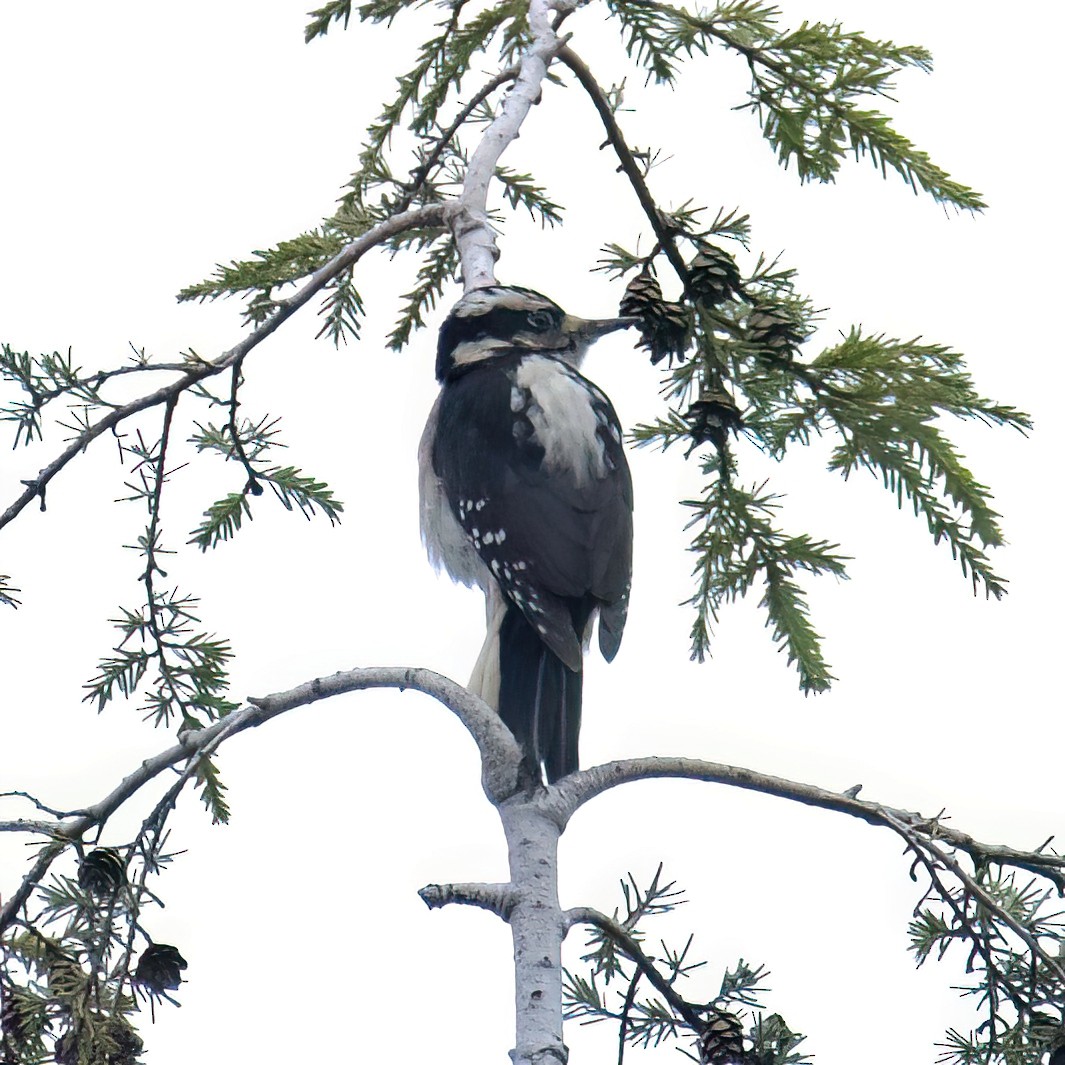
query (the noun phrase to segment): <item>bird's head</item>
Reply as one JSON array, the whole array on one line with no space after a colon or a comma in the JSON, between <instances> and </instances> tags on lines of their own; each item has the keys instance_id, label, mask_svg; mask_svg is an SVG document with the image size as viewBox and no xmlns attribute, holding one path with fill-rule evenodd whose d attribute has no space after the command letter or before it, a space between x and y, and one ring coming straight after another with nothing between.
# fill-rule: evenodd
<instances>
[{"instance_id":1,"label":"bird's head","mask_svg":"<svg viewBox=\"0 0 1065 1065\"><path fill-rule=\"evenodd\" d=\"M515 286L490 286L469 291L455 304L440 330L437 349L436 376L441 382L456 370L496 356L521 352L540 352L557 356L578 367L590 345L602 335L628 326L638 320L629 318L587 320L568 315L553 301L533 290Z\"/></svg>"}]
</instances>

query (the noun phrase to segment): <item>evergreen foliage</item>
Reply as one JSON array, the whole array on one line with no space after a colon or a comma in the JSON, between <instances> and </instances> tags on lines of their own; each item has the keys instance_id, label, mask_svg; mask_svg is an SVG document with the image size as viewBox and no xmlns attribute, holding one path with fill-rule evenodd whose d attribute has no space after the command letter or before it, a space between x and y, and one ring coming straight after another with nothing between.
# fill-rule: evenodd
<instances>
[{"instance_id":1,"label":"evergreen foliage","mask_svg":"<svg viewBox=\"0 0 1065 1065\"><path fill-rule=\"evenodd\" d=\"M734 431L774 458L829 431L841 438L828 465L844 475L866 468L925 521L935 542L943 541L975 586L998 598L1006 588L984 551L1002 540L987 490L970 472L935 420L944 414L1027 428L1024 412L983 399L974 390L961 357L941 345L891 339L854 328L845 342L805 360L803 346L814 333L818 312L795 287L795 271L759 255L744 278L733 256L715 241L750 242L748 217L721 209L709 227L700 226L701 209L689 202L671 213L653 205L657 246L645 257L608 244L601 267L618 278L636 270L648 286L641 307L622 301L622 312L642 314L644 343L654 361L669 357L666 386L676 405L658 419L633 429L635 442L656 445L715 443L721 457L701 460L706 483L693 526L702 530L708 515L727 515L740 497L732 486L713 483L734 470L736 460L727 441ZM981 196L948 176L868 102L891 99L896 76L905 69L931 70L927 49L875 40L832 23L804 23L796 29L782 28L777 8L757 0L737 0L697 14L656 0L613 0L609 4L631 58L659 83L676 84L685 62L722 48L743 58L753 78L747 102L783 165L794 163L801 180L832 181L849 151L897 173L914 188L958 209L981 210ZM458 97L474 56L492 52L508 61L526 34L523 4L507 0L470 16L463 2L445 0L437 5L446 14L372 127L338 213L317 229L217 271L213 278L182 290L181 299L244 294L250 322L268 317L275 288L321 268L348 238L395 210L437 200L460 179L466 161L457 137L462 121L480 122L494 114L486 96L471 109ZM786 648L805 692L825 690L832 679L795 570L843 576L842 556L812 560L786 553L799 542L768 523L759 535L739 513L731 524L737 538L725 545L719 533L698 532L692 542L696 583L691 654L700 661L709 651L719 607L760 582L772 637ZM394 350L402 350L455 275L457 263L450 234L440 231L393 242L396 249L420 245L424 258L389 339ZM533 175L496 169L503 201L513 210L523 208L546 226L562 222L561 208ZM322 310L323 332L336 343L357 336L362 307L346 270L331 287ZM387 2L362 5L329 4L311 13L308 41L351 19L392 23L409 5ZM720 433L693 432L690 415L707 395L722 396L737 411ZM410 181L397 180L388 145L403 127L417 138ZM234 532L246 511L231 497L203 527ZM665 301L655 276L661 264L674 268L684 289L680 301ZM743 580L718 567L745 557ZM623 93L603 101L615 121ZM645 180L655 155L649 152L639 181L652 204ZM616 125L607 130L619 151L628 150ZM359 224L339 227L346 211ZM446 106L458 114L444 124Z\"/></svg>"},{"instance_id":2,"label":"evergreen foliage","mask_svg":"<svg viewBox=\"0 0 1065 1065\"><path fill-rule=\"evenodd\" d=\"M136 1065L144 1045L133 1024L141 999L150 998L173 1000L166 990L147 981L140 970L163 945L154 946L145 927L158 900L147 884L172 861L162 829L166 804L175 799L172 788L134 840L120 847L86 850L79 845L79 875L54 875L39 887L35 905L20 924L4 936L2 1047L5 1061L28 1065L54 1060L62 1065ZM95 874L100 856L106 857L113 868L105 878ZM184 966L183 958L170 956L174 965ZM133 965L139 955L142 967Z\"/></svg>"},{"instance_id":3,"label":"evergreen foliage","mask_svg":"<svg viewBox=\"0 0 1065 1065\"><path fill-rule=\"evenodd\" d=\"M983 1018L976 1031L964 1034L952 1029L946 1033L939 1060L950 1065L963 1065L997 1059L1012 1065L1035 1065L1062 1042L1062 983L1060 971L1054 972L1053 958L1030 954L1031 943L1045 945L1060 958L1055 946L1061 943L1064 924L1055 906L1063 885L1059 879L1057 890L1041 887L1033 878L1018 885L1016 871L1005 872L999 865L978 866L973 879L975 890L964 884L942 893L934 904L919 906L909 928L911 947L919 967L932 955L941 959L955 943L961 943L967 951L967 981L960 992L976 1000ZM989 1059L989 1050L999 1056Z\"/></svg>"},{"instance_id":4,"label":"evergreen foliage","mask_svg":"<svg viewBox=\"0 0 1065 1065\"><path fill-rule=\"evenodd\" d=\"M625 915L616 910L608 926L593 928L581 961L589 967L583 974L565 970L564 997L565 1016L584 1024L617 1023L620 1062L627 1046L651 1048L673 1041L690 1046L694 1052L681 1048L687 1056L704 1065L809 1065L812 1056L798 1050L805 1037L791 1030L780 1015L767 1013L761 1001L768 972L764 966L752 966L742 959L722 974L716 995L705 1001L690 1001L677 989L707 962L691 960L693 937L689 936L683 946L675 949L660 940L660 954L647 953L643 925L648 918L667 914L687 900L674 882L663 883L661 864L646 888L641 888L631 874L621 884ZM642 984L651 984L653 989L643 990Z\"/></svg>"},{"instance_id":5,"label":"evergreen foliage","mask_svg":"<svg viewBox=\"0 0 1065 1065\"><path fill-rule=\"evenodd\" d=\"M741 473L745 447L778 460L821 437L831 438L830 471L872 474L948 548L975 589L997 597L1006 590L987 553L1004 540L990 496L945 432L948 417L1027 430L1027 415L979 394L958 352L920 338L901 340L854 327L834 346L810 352L819 312L798 288L795 270L750 251L750 220L737 209L709 214L693 200L667 211L647 184L657 153L631 151L618 124L624 86L604 92L574 52L563 46L557 56L591 97L654 237L650 252L639 255L632 234L612 234L600 265L614 280L629 279L618 302L639 321L641 345L661 369L665 409L631 431L634 442L666 449L681 443L701 472L702 488L687 502L694 572L692 654L705 657L723 606L758 586L772 639L795 666L804 693L824 691L832 679L800 579L825 573L844 578L847 558L828 530L785 531L783 494ZM239 295L250 341L210 361L191 351L169 364L136 350L128 364L89 373L62 353L33 354L0 345L0 420L12 424L14 446L37 446L60 426L73 441L0 521L4 525L44 492L50 478L100 434L116 433L130 501L143 508L145 526L130 546L141 562L136 603L116 610L116 641L86 685L85 700L100 709L125 698L151 723L201 734L237 709L227 696L231 644L200 625L198 598L180 591L164 566L162 503L187 424L191 459L207 451L239 466L238 484L208 507L187 541L205 551L234 539L267 486L285 508L338 523L344 507L318 478L274 461L278 421L238 418L244 357L293 307L282 290L318 279L320 334L338 345L358 338L365 316L355 262L341 259L354 242L412 209L446 206L461 188L468 160L459 136L492 120L530 34L525 2L506 0L473 10L464 1L332 0L309 15L307 42L357 22L387 23L432 5L440 19L370 126L338 206L316 227L224 265L178 294L183 301ZM217 822L230 813L211 748L196 753L135 836L89 863L81 841L50 836L39 858L41 874L3 938L1 1054L16 1062L133 1063L142 1048L129 1020L138 998L170 999L184 963L177 946L153 944L142 922L157 898L147 885L167 864L165 821L180 791L191 781ZM953 209L980 211L981 196L940 169L878 110L902 70L932 68L928 52L816 22L785 29L772 3L736 0L695 12L658 0L605 0L631 62L649 79L672 86L697 57L726 52L746 64L752 81L745 101L778 161L805 181L831 182L852 153ZM905 838L929 884L910 929L918 964L963 941L983 1024L972 1034L948 1033L943 1062L1034 1063L1061 1038L1065 979L1050 950L1063 940L1047 888L1017 884L1005 865L989 861L967 874L951 855ZM707 1002L690 1002L675 989L703 963L691 961L691 942L647 956L642 924L684 901L659 870L648 887L623 883L624 908L591 935L584 974L567 973L567 1014L584 1022L617 1021L621 1047L687 1040L706 1064L801 1065L803 1037L763 1006L765 968L739 961ZM399 352L425 323L459 273L458 253L443 212L381 237L377 247L419 257L415 284L404 294L389 344ZM510 211L552 227L563 222L563 209L536 174L495 170L499 228ZM156 382L160 373L168 384L126 403L112 389L116 378ZM186 417L193 403L229 413L223 424ZM0 604L18 607L15 577L0 576ZM160 407L159 428L130 428L125 421ZM89 872L43 874L63 854ZM228 370L229 390L213 391L207 381ZM487 61L498 73L469 88ZM1061 873L1036 871L1062 891Z\"/></svg>"}]
</instances>

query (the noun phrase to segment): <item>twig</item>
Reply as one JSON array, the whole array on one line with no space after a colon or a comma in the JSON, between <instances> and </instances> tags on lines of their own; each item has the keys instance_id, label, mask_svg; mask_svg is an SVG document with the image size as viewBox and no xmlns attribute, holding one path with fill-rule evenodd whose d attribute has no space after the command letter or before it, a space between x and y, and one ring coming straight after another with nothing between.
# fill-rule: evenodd
<instances>
[{"instance_id":1,"label":"twig","mask_svg":"<svg viewBox=\"0 0 1065 1065\"><path fill-rule=\"evenodd\" d=\"M578 907L566 910L564 915L568 929L579 923L590 924L598 928L625 953L666 1000L672 1009L696 1032L700 1032L706 1023L696 1008L677 993L669 981L664 978L643 951L636 939L621 925L601 912L590 907Z\"/></svg>"},{"instance_id":2,"label":"twig","mask_svg":"<svg viewBox=\"0 0 1065 1065\"><path fill-rule=\"evenodd\" d=\"M476 109L493 92L507 82L515 79L520 71L520 66L512 65L492 78L474 95L466 106L462 108L454 120L437 138L433 149L424 160L411 173L412 182L405 192L396 202L396 209L406 210L424 186L429 175L437 164L445 149L455 135Z\"/></svg>"},{"instance_id":3,"label":"twig","mask_svg":"<svg viewBox=\"0 0 1065 1065\"><path fill-rule=\"evenodd\" d=\"M619 1032L618 1065L623 1065L626 1041L625 1036L629 1021L629 1016L635 1000L635 996L639 981L644 971L637 967L627 989L619 1022Z\"/></svg>"},{"instance_id":4,"label":"twig","mask_svg":"<svg viewBox=\"0 0 1065 1065\"><path fill-rule=\"evenodd\" d=\"M231 382L229 407L229 414L227 426L231 439L234 453L244 467L248 478L244 491L256 496L262 495L263 491L256 472L252 466L244 448L236 422L236 413L239 406L238 397L238 391L242 380L241 375L242 359L233 364Z\"/></svg>"},{"instance_id":5,"label":"twig","mask_svg":"<svg viewBox=\"0 0 1065 1065\"><path fill-rule=\"evenodd\" d=\"M159 569L156 559L157 538L162 491L165 478L165 464L173 415L179 400L179 394L175 394L166 401L165 409L157 456L154 463L155 482L149 504L151 517L145 540L146 566L142 578L144 582L147 601L147 626L153 640L160 673L173 697L184 712L184 702L171 670L166 654L166 647L159 621L158 605L154 587L154 574Z\"/></svg>"},{"instance_id":6,"label":"twig","mask_svg":"<svg viewBox=\"0 0 1065 1065\"><path fill-rule=\"evenodd\" d=\"M992 912L1024 942L1034 957L1038 957L1054 974L1065 989L1065 970L1060 959L1053 957L1046 952L1035 937L1006 910L1000 906L984 888L960 866L957 860L937 846L928 834L923 835L911 825L899 820L892 811L884 811L884 823L895 831L903 838L932 875L932 864L920 852L927 852L962 883L966 890L985 907ZM963 927L971 927L966 919L958 910L951 897L940 888L940 895L949 901ZM981 950L990 968L992 963L989 954ZM936 835L950 839L945 833L937 830ZM978 937L974 932L970 937L976 944ZM1003 976L1002 981L1008 988L1012 987ZM1058 859L1064 865L1065 859Z\"/></svg>"},{"instance_id":7,"label":"twig","mask_svg":"<svg viewBox=\"0 0 1065 1065\"><path fill-rule=\"evenodd\" d=\"M133 373L152 371L182 372L187 370L187 364L177 363L139 363L108 370L98 371L79 381L72 388L95 394L111 378ZM46 404L63 395L71 392L71 386L64 386L47 390L37 394L40 401L38 409L42 409Z\"/></svg>"},{"instance_id":8,"label":"twig","mask_svg":"<svg viewBox=\"0 0 1065 1065\"><path fill-rule=\"evenodd\" d=\"M608 139L618 157L621 167L629 181L662 249L683 284L686 292L689 282L689 272L677 247L672 233L666 225L645 181L638 164L627 144L614 116L606 96L588 67L571 48L565 46L558 51L558 57L574 74L591 99L604 125Z\"/></svg>"},{"instance_id":9,"label":"twig","mask_svg":"<svg viewBox=\"0 0 1065 1065\"><path fill-rule=\"evenodd\" d=\"M51 808L43 803L30 793L20 790L12 790L8 791L0 792L0 799L9 798L22 798L33 804L37 809L54 817L59 818L63 818L72 816L79 811L62 811Z\"/></svg>"}]
</instances>

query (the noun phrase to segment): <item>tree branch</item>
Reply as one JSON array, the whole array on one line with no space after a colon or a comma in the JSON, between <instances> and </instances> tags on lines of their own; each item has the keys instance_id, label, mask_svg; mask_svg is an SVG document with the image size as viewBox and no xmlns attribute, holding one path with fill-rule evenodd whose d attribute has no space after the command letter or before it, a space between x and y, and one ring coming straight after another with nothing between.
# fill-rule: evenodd
<instances>
[{"instance_id":1,"label":"tree branch","mask_svg":"<svg viewBox=\"0 0 1065 1065\"><path fill-rule=\"evenodd\" d=\"M31 820L22 818L11 821L0 821L0 833L16 833L20 832L33 833L50 836L54 833L54 822Z\"/></svg>"},{"instance_id":2,"label":"tree branch","mask_svg":"<svg viewBox=\"0 0 1065 1065\"><path fill-rule=\"evenodd\" d=\"M485 703L451 679L423 668L378 667L351 670L312 680L287 691L247 700L251 705L231 714L206 728L179 733L179 743L144 761L108 795L73 818L55 822L47 828L54 841L43 849L15 892L6 899L0 911L0 933L10 925L54 860L75 840L100 827L135 793L170 767L213 751L221 741L293 709L347 692L382 687L420 690L453 711L474 738L482 755L482 783L489 800L497 805L517 790L521 753L518 745L497 715Z\"/></svg>"},{"instance_id":3,"label":"tree branch","mask_svg":"<svg viewBox=\"0 0 1065 1065\"><path fill-rule=\"evenodd\" d=\"M301 289L286 299L278 302L276 312L252 331L239 343L213 360L191 361L177 381L110 411L80 434L50 463L39 471L36 477L23 481L27 488L0 516L0 529L12 521L34 498L43 497L48 483L78 454L99 436L141 411L170 402L190 387L235 365L305 304L333 278L357 261L368 251L407 229L444 225L450 205L430 205L401 213L385 220L348 244L328 262L312 274Z\"/></svg>"},{"instance_id":4,"label":"tree branch","mask_svg":"<svg viewBox=\"0 0 1065 1065\"><path fill-rule=\"evenodd\" d=\"M340 672L324 678L317 678L289 691L260 698L249 697L248 701L267 719L293 708L350 691L381 687L418 690L428 695L452 710L472 736L482 756L482 784L489 800L497 805L517 790L521 751L509 731L498 716L486 703L453 680L427 669L399 667L372 667Z\"/></svg>"},{"instance_id":5,"label":"tree branch","mask_svg":"<svg viewBox=\"0 0 1065 1065\"><path fill-rule=\"evenodd\" d=\"M920 827L909 824L897 818L894 812L885 811L885 825L898 833L933 875L929 859L920 852L926 851L961 882L967 891L985 907L992 912L1022 940L1032 953L1033 957L1037 957L1052 971L1065 989L1065 971L1061 959L1051 956L1031 933L993 898L978 882L965 871L954 857L935 844L935 837L949 838L948 832L937 829L934 834L923 832ZM1065 878L1043 870L1042 874L1055 882L1062 892ZM972 927L951 899L952 908L964 928ZM983 951L990 972L993 968L990 953ZM973 930L972 938L980 949L977 934ZM940 889L940 895L945 899L950 899L949 894ZM1065 858L1057 858L1058 864L1065 868ZM1006 865L1000 858L995 860Z\"/></svg>"},{"instance_id":6,"label":"tree branch","mask_svg":"<svg viewBox=\"0 0 1065 1065\"><path fill-rule=\"evenodd\" d=\"M396 202L396 210L406 210L423 187L431 172L435 168L447 146L461 127L470 117L479 105L484 101L497 89L507 82L516 79L520 71L519 65L512 65L499 73L485 84L460 111L453 121L436 139L432 150L419 165L410 172L411 181L405 192Z\"/></svg>"},{"instance_id":7,"label":"tree branch","mask_svg":"<svg viewBox=\"0 0 1065 1065\"><path fill-rule=\"evenodd\" d=\"M618 157L621 168L632 186L642 208L648 219L658 241L686 290L689 282L689 272L670 231L663 221L662 216L648 187L638 164L626 142L605 94L588 67L568 45L559 50L558 57L574 74L591 99L604 125L608 140Z\"/></svg>"},{"instance_id":8,"label":"tree branch","mask_svg":"<svg viewBox=\"0 0 1065 1065\"><path fill-rule=\"evenodd\" d=\"M678 778L722 784L763 793L848 815L897 832L903 827L923 841L940 840L970 855L975 862L990 862L1019 868L1051 880L1059 890L1065 892L1065 857L980 842L968 834L943 825L937 817L929 817L808 784L757 772L743 767L680 757L648 757L610 762L569 775L548 790L547 804L551 806L562 824L566 824L576 810L596 796L618 785L641 779Z\"/></svg>"},{"instance_id":9,"label":"tree branch","mask_svg":"<svg viewBox=\"0 0 1065 1065\"><path fill-rule=\"evenodd\" d=\"M33 804L36 809L57 818L63 818L73 816L75 812L65 811L60 811L48 806L26 791L20 790L13 790L9 791L0 792L0 799L13 798L21 798Z\"/></svg>"},{"instance_id":10,"label":"tree branch","mask_svg":"<svg viewBox=\"0 0 1065 1065\"><path fill-rule=\"evenodd\" d=\"M564 912L567 930L580 923L590 924L598 928L625 953L666 1000L672 1009L696 1032L700 1032L706 1023L694 1007L678 994L670 983L660 974L650 958L643 952L637 940L617 922L591 907L575 907Z\"/></svg>"},{"instance_id":11,"label":"tree branch","mask_svg":"<svg viewBox=\"0 0 1065 1065\"><path fill-rule=\"evenodd\" d=\"M473 906L488 910L507 921L511 911L517 900L517 894L511 884L465 883L454 883L444 885L430 884L419 890L418 895L430 910L441 908L450 904L457 904Z\"/></svg>"},{"instance_id":12,"label":"tree branch","mask_svg":"<svg viewBox=\"0 0 1065 1065\"><path fill-rule=\"evenodd\" d=\"M461 194L448 216L459 250L465 290L495 284L494 265L499 256L494 231L487 217L487 195L500 156L518 136L520 128L532 106L538 102L549 64L565 42L554 34L548 15L550 5L548 0L530 0L529 23L534 35L534 41L521 57L520 70L496 117L485 130L469 162Z\"/></svg>"}]
</instances>

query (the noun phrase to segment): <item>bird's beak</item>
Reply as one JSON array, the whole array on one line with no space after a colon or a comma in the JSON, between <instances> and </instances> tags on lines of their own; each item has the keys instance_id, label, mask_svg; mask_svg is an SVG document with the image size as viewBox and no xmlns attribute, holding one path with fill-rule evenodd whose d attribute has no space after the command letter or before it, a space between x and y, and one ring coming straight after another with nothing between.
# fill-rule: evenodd
<instances>
[{"instance_id":1,"label":"bird's beak","mask_svg":"<svg viewBox=\"0 0 1065 1065\"><path fill-rule=\"evenodd\" d=\"M640 319L633 317L625 317L597 320L587 320L572 316L566 315L563 321L563 331L568 335L577 335L584 343L590 343L607 334L619 330L638 324Z\"/></svg>"}]
</instances>

